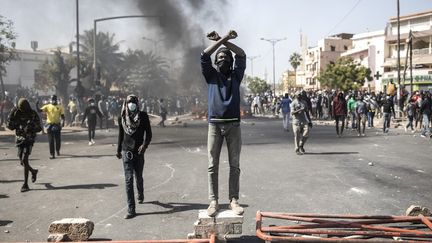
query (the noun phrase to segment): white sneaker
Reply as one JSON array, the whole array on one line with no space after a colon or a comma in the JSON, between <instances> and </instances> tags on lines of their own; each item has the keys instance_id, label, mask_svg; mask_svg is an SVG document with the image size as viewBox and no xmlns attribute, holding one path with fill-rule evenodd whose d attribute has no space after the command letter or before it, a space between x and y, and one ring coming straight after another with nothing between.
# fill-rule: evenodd
<instances>
[{"instance_id":1,"label":"white sneaker","mask_svg":"<svg viewBox=\"0 0 432 243\"><path fill-rule=\"evenodd\" d=\"M95 144L95 143L94 139L91 139L91 143L94 144Z\"/></svg>"},{"instance_id":2,"label":"white sneaker","mask_svg":"<svg viewBox=\"0 0 432 243\"><path fill-rule=\"evenodd\" d=\"M93 144L90 140L88 143L89 146L92 146Z\"/></svg>"},{"instance_id":3,"label":"white sneaker","mask_svg":"<svg viewBox=\"0 0 432 243\"><path fill-rule=\"evenodd\" d=\"M407 132L407 127L405 127L405 132Z\"/></svg>"}]
</instances>

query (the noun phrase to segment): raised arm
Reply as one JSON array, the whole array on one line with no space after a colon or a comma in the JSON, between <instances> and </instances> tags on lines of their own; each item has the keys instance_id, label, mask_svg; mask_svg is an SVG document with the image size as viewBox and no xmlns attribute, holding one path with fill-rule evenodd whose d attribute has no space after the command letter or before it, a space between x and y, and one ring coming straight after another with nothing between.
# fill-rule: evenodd
<instances>
[{"instance_id":1,"label":"raised arm","mask_svg":"<svg viewBox=\"0 0 432 243\"><path fill-rule=\"evenodd\" d=\"M239 52L243 52L243 56L244 55L244 51L242 49L231 43L234 47L234 49L232 49L228 46L225 44L228 40L233 39L237 37L237 33L235 31L231 30L228 34L221 38L218 34L218 33L214 31L210 32L207 36L210 40L215 40L216 42L211 45L204 50L203 52L209 55L211 55L223 44L228 48L234 52L234 53L238 54L237 51L242 50Z\"/></svg>"}]
</instances>

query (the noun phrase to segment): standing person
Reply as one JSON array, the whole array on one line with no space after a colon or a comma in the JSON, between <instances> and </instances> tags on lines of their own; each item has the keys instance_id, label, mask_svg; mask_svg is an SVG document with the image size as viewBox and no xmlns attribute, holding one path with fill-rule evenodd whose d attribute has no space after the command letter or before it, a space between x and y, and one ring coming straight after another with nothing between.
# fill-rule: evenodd
<instances>
[{"instance_id":1,"label":"standing person","mask_svg":"<svg viewBox=\"0 0 432 243\"><path fill-rule=\"evenodd\" d=\"M298 91L294 94L294 99L290 105L291 112L293 120L292 119L295 147L295 151L297 155L301 155L305 153L304 146L308 138L309 134L309 129L312 128L312 122L310 118L310 113L307 102L304 100L304 96Z\"/></svg>"},{"instance_id":2,"label":"standing person","mask_svg":"<svg viewBox=\"0 0 432 243\"><path fill-rule=\"evenodd\" d=\"M47 104L37 109L41 112L45 112L47 115L46 124L49 143L50 159L55 159L55 151L58 157L60 155L61 141L61 130L65 122L64 109L62 105L58 104L58 100L56 95L52 95L50 104ZM39 106L37 102L37 108Z\"/></svg>"},{"instance_id":3,"label":"standing person","mask_svg":"<svg viewBox=\"0 0 432 243\"><path fill-rule=\"evenodd\" d=\"M77 115L77 108L76 99L72 97L71 98L68 104L69 114L70 112L70 117L69 126L72 126L74 124L76 115Z\"/></svg>"},{"instance_id":4,"label":"standing person","mask_svg":"<svg viewBox=\"0 0 432 243\"><path fill-rule=\"evenodd\" d=\"M31 107L29 103L25 98L21 98L18 102L18 106L13 108L9 115L6 126L11 130L15 130L16 138L16 145L18 149L18 155L21 164L24 168L24 184L22 185L21 192L25 192L29 190L28 183L28 177L30 171L32 175L31 179L33 183L36 181L37 177L38 170L31 167L29 163L29 159L36 136L36 133L42 131L41 121L37 113Z\"/></svg>"},{"instance_id":5,"label":"standing person","mask_svg":"<svg viewBox=\"0 0 432 243\"><path fill-rule=\"evenodd\" d=\"M94 138L95 136L95 132L97 121L97 117L98 115L100 119L103 119L103 115L99 110L95 103L95 100L91 97L88 101L88 105L85 110L82 120L81 124L83 125L85 121L86 117L87 119L88 133L89 142L89 146L91 146L95 144Z\"/></svg>"},{"instance_id":6,"label":"standing person","mask_svg":"<svg viewBox=\"0 0 432 243\"><path fill-rule=\"evenodd\" d=\"M281 101L281 108L283 116L283 126L284 130L288 132L289 131L288 126L289 125L290 109L291 100L288 95L288 93L285 93L284 97Z\"/></svg>"},{"instance_id":7,"label":"standing person","mask_svg":"<svg viewBox=\"0 0 432 243\"><path fill-rule=\"evenodd\" d=\"M143 177L144 159L144 154L150 144L152 137L152 132L148 115L145 111L139 111L139 101L136 95L128 95L123 105L120 117L118 118L119 130L116 158L123 160L124 171L125 175L125 180L127 199L128 211L124 218L129 219L136 216L133 184L134 176L135 174L136 184L138 195L138 201L141 205L144 201L144 181Z\"/></svg>"},{"instance_id":8,"label":"standing person","mask_svg":"<svg viewBox=\"0 0 432 243\"><path fill-rule=\"evenodd\" d=\"M215 216L219 208L218 199L218 177L220 153L224 138L227 144L230 170L229 177L229 192L230 208L235 214L239 215L243 214L244 210L238 203L239 195L240 163L241 139L240 116L240 84L243 78L246 65L246 55L242 48L228 41L237 37L236 31L231 31L222 38L214 31L208 34L209 39L217 41L204 50L201 55L201 66L203 75L208 85L208 138L207 142L209 163L208 168L209 196L210 204L207 210L207 214L211 217ZM212 66L211 56L216 50L215 62L217 69ZM234 59L232 55L233 51L236 54ZM220 48L221 44L225 46Z\"/></svg>"},{"instance_id":9,"label":"standing person","mask_svg":"<svg viewBox=\"0 0 432 243\"><path fill-rule=\"evenodd\" d=\"M362 98L359 94L357 97L356 107L357 127L358 136L365 136L365 131L367 116L367 108L366 104L363 100L363 96Z\"/></svg>"},{"instance_id":10,"label":"standing person","mask_svg":"<svg viewBox=\"0 0 432 243\"><path fill-rule=\"evenodd\" d=\"M432 138L432 137L429 125L430 121L432 103L431 105L431 99L429 95L424 93L422 95L422 100L421 104L420 111L423 117L422 124L423 124L421 132L421 137L426 137L426 133L427 134Z\"/></svg>"},{"instance_id":11,"label":"standing person","mask_svg":"<svg viewBox=\"0 0 432 243\"><path fill-rule=\"evenodd\" d=\"M414 132L414 128L413 123L416 110L416 103L414 99L412 98L411 98L405 108L406 114L407 114L408 122L406 126L405 127L405 132L407 132L407 130L410 126L412 132Z\"/></svg>"},{"instance_id":12,"label":"standing person","mask_svg":"<svg viewBox=\"0 0 432 243\"><path fill-rule=\"evenodd\" d=\"M383 113L384 122L383 123L383 133L388 133L390 127L391 115L395 116L394 105L393 101L391 96L387 95L386 99L384 99L382 103Z\"/></svg>"},{"instance_id":13,"label":"standing person","mask_svg":"<svg viewBox=\"0 0 432 243\"><path fill-rule=\"evenodd\" d=\"M104 115L100 118L100 129L103 129L103 122L105 119L105 125L107 130L108 128L108 116L109 118L108 109L109 105L105 96L102 96L101 100L98 101L98 107L99 111Z\"/></svg>"},{"instance_id":14,"label":"standing person","mask_svg":"<svg viewBox=\"0 0 432 243\"><path fill-rule=\"evenodd\" d=\"M351 117L351 126L352 130L356 129L357 127L356 120L356 111L355 113L356 107L355 108L356 102L354 98L354 95L350 95L347 103L348 109L348 111Z\"/></svg>"},{"instance_id":15,"label":"standing person","mask_svg":"<svg viewBox=\"0 0 432 243\"><path fill-rule=\"evenodd\" d=\"M164 103L164 99L161 98L159 101L159 108L161 120L158 125L162 127L165 127L165 123L167 115L167 110Z\"/></svg>"},{"instance_id":16,"label":"standing person","mask_svg":"<svg viewBox=\"0 0 432 243\"><path fill-rule=\"evenodd\" d=\"M7 95L6 95L4 100L0 102L0 128L5 123L7 118L9 114L13 108L14 107L14 103L12 102L10 97Z\"/></svg>"},{"instance_id":17,"label":"standing person","mask_svg":"<svg viewBox=\"0 0 432 243\"><path fill-rule=\"evenodd\" d=\"M337 135L340 138L343 134L344 129L345 125L345 121L347 114L347 103L342 92L339 92L338 95L333 98L332 105L332 115L335 119L335 123ZM339 120L341 123L341 128L339 131Z\"/></svg>"}]
</instances>

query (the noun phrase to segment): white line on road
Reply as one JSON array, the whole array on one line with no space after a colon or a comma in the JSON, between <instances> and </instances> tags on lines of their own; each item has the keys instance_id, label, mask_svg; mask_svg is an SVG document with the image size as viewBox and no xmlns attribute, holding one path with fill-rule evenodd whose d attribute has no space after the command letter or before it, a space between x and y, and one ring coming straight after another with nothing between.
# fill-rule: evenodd
<instances>
[{"instance_id":1,"label":"white line on road","mask_svg":"<svg viewBox=\"0 0 432 243\"><path fill-rule=\"evenodd\" d=\"M161 183L150 188L146 189L146 191L150 191L155 189L169 182L174 176L175 170L171 165L172 164L165 164L166 168L167 166L171 171L171 173L170 177Z\"/></svg>"}]
</instances>

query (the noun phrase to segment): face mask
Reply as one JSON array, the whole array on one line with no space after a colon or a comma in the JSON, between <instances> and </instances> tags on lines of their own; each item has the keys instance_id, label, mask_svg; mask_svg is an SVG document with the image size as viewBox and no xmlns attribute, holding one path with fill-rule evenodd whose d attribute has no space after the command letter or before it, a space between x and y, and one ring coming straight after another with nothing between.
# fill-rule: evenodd
<instances>
[{"instance_id":1,"label":"face mask","mask_svg":"<svg viewBox=\"0 0 432 243\"><path fill-rule=\"evenodd\" d=\"M231 68L230 63L230 62L223 60L224 61L219 61L217 64L217 66L220 72L225 73L225 74L229 72Z\"/></svg>"},{"instance_id":2,"label":"face mask","mask_svg":"<svg viewBox=\"0 0 432 243\"><path fill-rule=\"evenodd\" d=\"M136 110L137 106L135 103L128 103L127 106L129 110L133 112L134 111Z\"/></svg>"},{"instance_id":3,"label":"face mask","mask_svg":"<svg viewBox=\"0 0 432 243\"><path fill-rule=\"evenodd\" d=\"M95 103L93 102L89 104L91 105L89 106L95 106Z\"/></svg>"}]
</instances>

